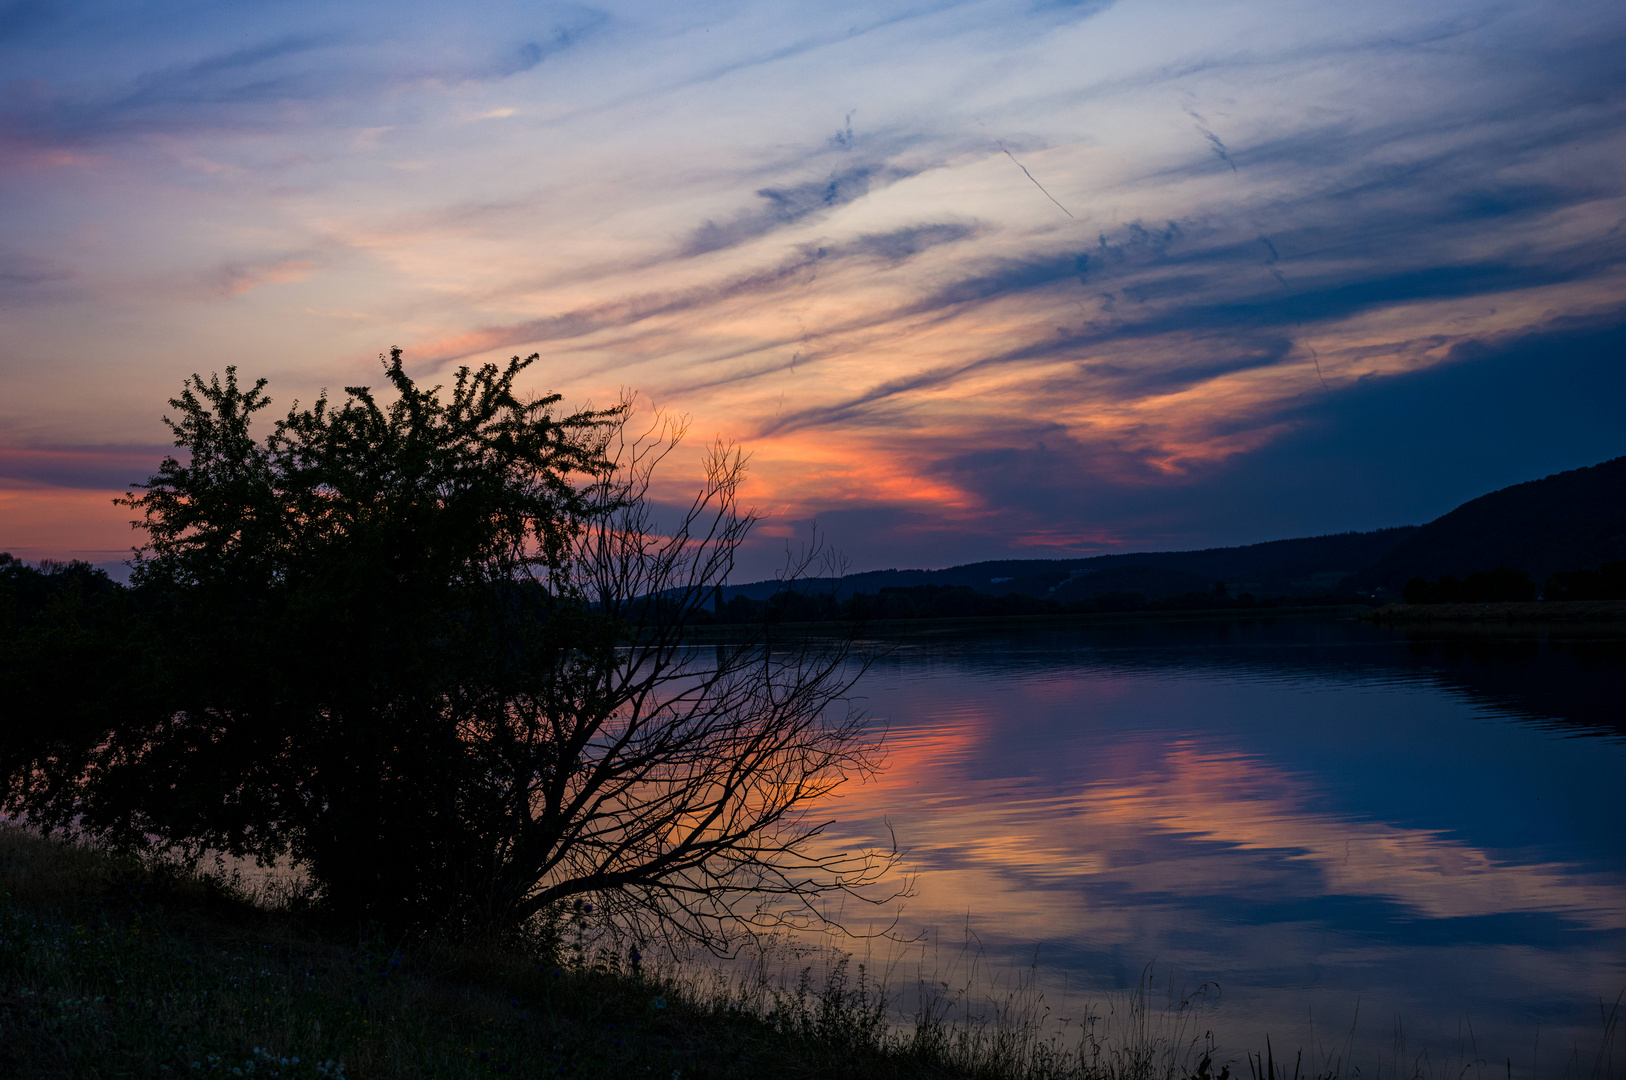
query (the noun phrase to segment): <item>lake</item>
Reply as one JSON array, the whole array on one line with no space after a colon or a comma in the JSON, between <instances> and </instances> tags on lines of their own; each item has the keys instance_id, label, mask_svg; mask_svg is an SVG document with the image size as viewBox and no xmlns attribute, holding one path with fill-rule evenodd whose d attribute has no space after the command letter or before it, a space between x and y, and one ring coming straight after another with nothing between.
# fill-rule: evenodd
<instances>
[{"instance_id":1,"label":"lake","mask_svg":"<svg viewBox=\"0 0 1626 1080\"><path fill-rule=\"evenodd\" d=\"M963 968L968 933L987 974L1009 981L1026 969L1058 1017L1137 984L1153 961L1153 994L1218 984L1201 1019L1227 1049L1325 1047L1352 1039L1356 1055L1466 1054L1524 1074L1558 1075L1575 1046L1586 1076L1611 1007L1626 984L1626 644L1617 633L1403 630L1350 621L1287 619L1101 624L1064 629L928 634L891 641L856 687L863 706L890 730L884 773L833 803L838 841L873 844L893 831L917 880L901 925L927 935L912 963Z\"/></svg>"}]
</instances>

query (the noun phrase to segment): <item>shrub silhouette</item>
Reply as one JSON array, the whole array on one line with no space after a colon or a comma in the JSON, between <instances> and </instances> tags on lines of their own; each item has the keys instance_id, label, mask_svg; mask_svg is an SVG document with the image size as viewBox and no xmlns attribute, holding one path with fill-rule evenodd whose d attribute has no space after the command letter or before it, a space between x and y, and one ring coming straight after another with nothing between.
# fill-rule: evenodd
<instances>
[{"instance_id":1,"label":"shrub silhouette","mask_svg":"<svg viewBox=\"0 0 1626 1080\"><path fill-rule=\"evenodd\" d=\"M1544 589L1544 598L1551 600L1595 601L1600 600L1626 600L1626 560L1607 563L1595 570L1560 571L1549 576Z\"/></svg>"},{"instance_id":2,"label":"shrub silhouette","mask_svg":"<svg viewBox=\"0 0 1626 1080\"><path fill-rule=\"evenodd\" d=\"M1461 581L1452 575L1445 575L1436 582L1420 577L1414 577L1405 584L1402 598L1409 604L1517 602L1535 600L1535 587L1526 573L1505 567L1500 567L1490 572L1473 572Z\"/></svg>"},{"instance_id":3,"label":"shrub silhouette","mask_svg":"<svg viewBox=\"0 0 1626 1080\"><path fill-rule=\"evenodd\" d=\"M641 436L629 430L630 405L556 415L557 396L521 399L513 383L536 357L458 371L449 399L414 384L393 349L384 367L395 400L384 405L364 386L289 412L261 442L249 433L266 384L194 377L172 405L177 456L124 500L148 534L118 625L94 631L86 608L58 619L12 617L28 641L6 652L6 685L18 689L2 742L7 812L120 847L293 860L309 871L320 908L336 919L395 927L507 928L575 907L635 935L682 935L722 949L732 933L797 908L807 916L818 893L867 885L887 866L884 854L828 854L806 807L870 762L876 745L861 717L839 707L857 670L846 643L772 642L762 632L713 650L684 646L684 625L714 597L754 519L736 503L745 460L725 446L710 450L703 487L677 519L657 529L648 495L654 470L682 437L681 426L658 420ZM78 678L39 679L29 659L78 634ZM97 652L113 663L93 678Z\"/></svg>"}]
</instances>

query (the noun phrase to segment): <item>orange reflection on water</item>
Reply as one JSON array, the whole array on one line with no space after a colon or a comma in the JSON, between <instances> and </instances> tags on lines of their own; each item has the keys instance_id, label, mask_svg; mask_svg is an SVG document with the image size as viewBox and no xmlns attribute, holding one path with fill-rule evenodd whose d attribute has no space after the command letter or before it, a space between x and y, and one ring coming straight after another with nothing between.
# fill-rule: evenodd
<instances>
[{"instance_id":1,"label":"orange reflection on water","mask_svg":"<svg viewBox=\"0 0 1626 1080\"><path fill-rule=\"evenodd\" d=\"M1127 830L1155 831L1223 845L1238 852L1269 852L1314 867L1318 880L1311 894L1378 896L1394 899L1430 918L1451 918L1519 911L1563 912L1597 929L1626 926L1618 884L1590 878L1561 863L1512 863L1443 832L1350 818L1309 809L1313 794L1302 779L1282 774L1257 757L1232 752L1205 750L1184 740L1169 750L1162 773L1092 786L1068 802L1070 814L1096 824L1110 823Z\"/></svg>"},{"instance_id":2,"label":"orange reflection on water","mask_svg":"<svg viewBox=\"0 0 1626 1080\"><path fill-rule=\"evenodd\" d=\"M1176 898L1230 897L1278 902L1340 896L1382 898L1419 917L1436 919L1536 912L1558 914L1594 930L1626 928L1626 904L1614 875L1584 873L1566 863L1513 861L1444 831L1404 826L1317 808L1317 793L1308 777L1285 771L1260 757L1187 737L1165 743L1132 739L1107 748L1095 759L1113 774L1107 779L1085 780L1072 792L1055 793L1053 784L1034 777L977 778L975 764L998 736L993 718L964 707L934 729L901 731L891 740L887 766L876 780L846 792L839 814L846 827L885 818L896 830L917 883L909 914L924 923L953 922L969 912L1005 937L1038 941L1132 932L1151 921L1178 924L1174 911L1154 914Z\"/></svg>"}]
</instances>

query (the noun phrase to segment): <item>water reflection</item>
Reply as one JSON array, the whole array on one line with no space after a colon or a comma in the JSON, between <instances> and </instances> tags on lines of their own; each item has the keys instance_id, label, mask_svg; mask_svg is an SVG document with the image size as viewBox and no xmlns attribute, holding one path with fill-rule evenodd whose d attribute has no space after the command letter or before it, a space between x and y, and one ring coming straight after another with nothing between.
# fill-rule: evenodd
<instances>
[{"instance_id":1,"label":"water reflection","mask_svg":"<svg viewBox=\"0 0 1626 1080\"><path fill-rule=\"evenodd\" d=\"M1038 942L1052 982L1099 990L1133 984L1149 959L1175 966L1191 984L1216 979L1225 990L1215 1027L1233 1044L1306 1039L1312 1013L1321 1030L1365 1016L1355 1041L1391 1046L1398 1015L1414 1044L1455 1038L1467 1016L1481 1055L1529 1064L1535 1044L1597 1043L1597 1003L1626 987L1626 852L1619 789L1626 776L1626 731L1618 702L1626 680L1626 646L1618 639L1405 633L1351 623L1279 622L1148 625L906 640L875 665L861 686L871 711L891 725L890 765L877 781L847 794L837 812L846 839L860 843L894 828L920 878L907 920L939 932L969 923L988 950L1026 963Z\"/></svg>"}]
</instances>

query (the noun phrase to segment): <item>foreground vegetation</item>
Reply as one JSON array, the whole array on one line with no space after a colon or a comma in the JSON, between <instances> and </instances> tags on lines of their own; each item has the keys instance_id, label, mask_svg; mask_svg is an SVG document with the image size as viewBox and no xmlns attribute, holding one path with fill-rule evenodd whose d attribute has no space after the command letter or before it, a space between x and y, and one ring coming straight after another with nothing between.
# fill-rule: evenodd
<instances>
[{"instance_id":1,"label":"foreground vegetation","mask_svg":"<svg viewBox=\"0 0 1626 1080\"><path fill-rule=\"evenodd\" d=\"M645 969L637 956L582 948L586 911L560 934L452 944L430 938L337 938L314 932L284 895L262 889L257 898L223 875L198 875L0 827L0 1075L8 1078L238 1076L288 1078L675 1078L941 1078L951 1080L1256 1080L1502 1076L1501 1062L1400 1052L1363 1070L1344 1046L1303 1053L1221 1054L1198 1000L1151 1007L1145 990L1100 1004L1069 1038L1049 1025L1041 996L1017 991L968 1016L966 996L923 986L923 1005L907 1018L865 969L839 961L817 981L808 969L784 983L759 970L690 972ZM1614 1003L1593 1050L1559 1048L1555 1077L1611 1077L1620 1003Z\"/></svg>"},{"instance_id":2,"label":"foreground vegetation","mask_svg":"<svg viewBox=\"0 0 1626 1080\"><path fill-rule=\"evenodd\" d=\"M1041 1032L1035 1016L1010 1015L983 1025L948 1024L944 1003L928 1005L908 1028L891 1025L888 1000L864 972L839 963L816 987L809 976L787 987L752 978L682 979L671 973L640 970L638 961L520 939L453 947L427 939L391 941L379 935L348 944L314 934L289 910L257 902L219 877L192 875L4 828L0 833L0 1075L11 1077L138 1077L200 1075L301 1078L374 1077L710 1077L1179 1078L1229 1075L1203 1055L1208 1045L1176 1017L1148 1015L1143 998L1071 1047Z\"/></svg>"}]
</instances>

